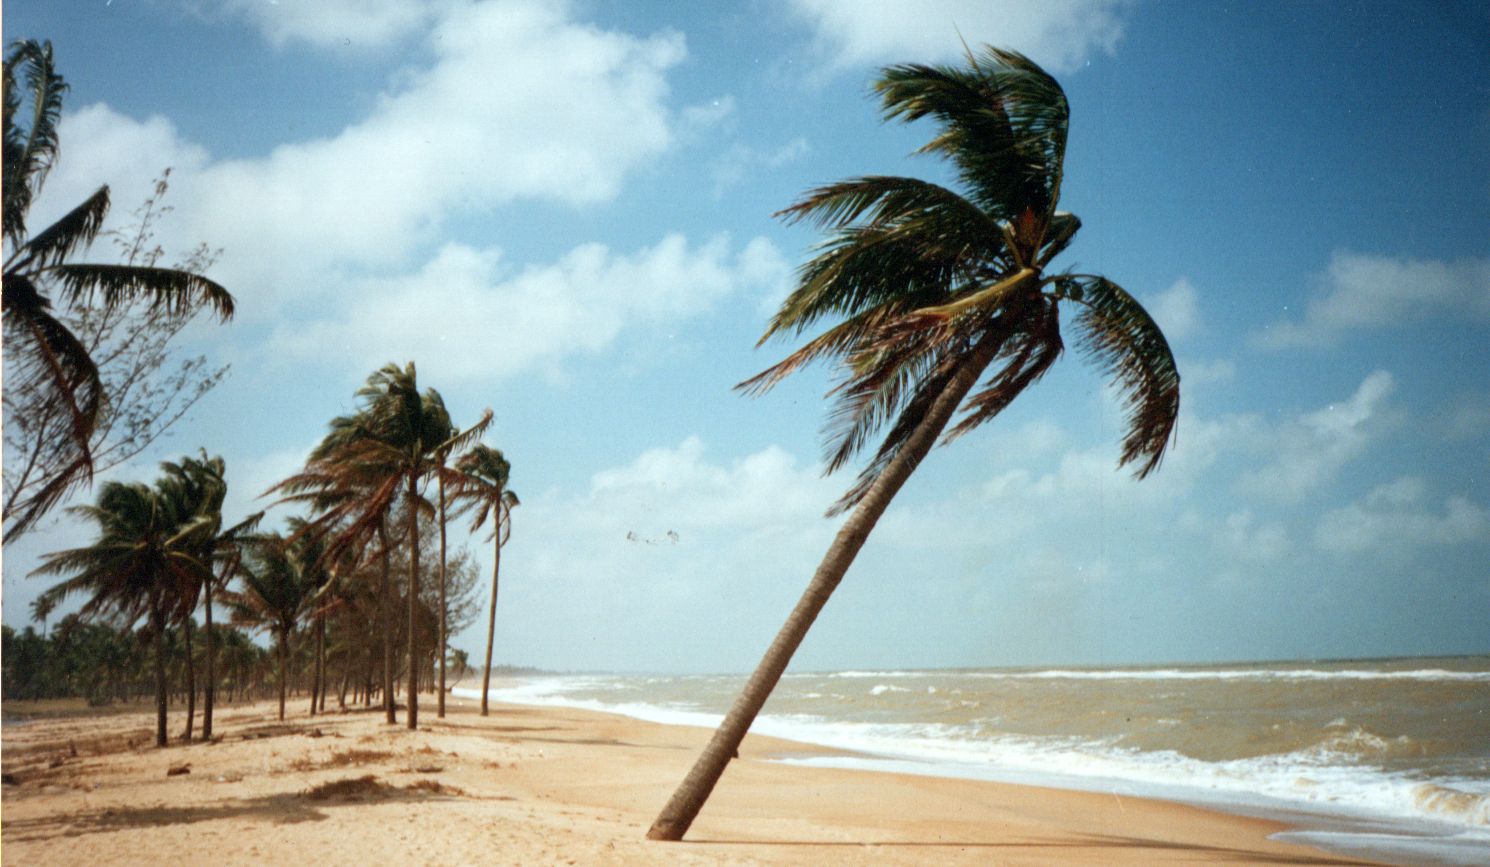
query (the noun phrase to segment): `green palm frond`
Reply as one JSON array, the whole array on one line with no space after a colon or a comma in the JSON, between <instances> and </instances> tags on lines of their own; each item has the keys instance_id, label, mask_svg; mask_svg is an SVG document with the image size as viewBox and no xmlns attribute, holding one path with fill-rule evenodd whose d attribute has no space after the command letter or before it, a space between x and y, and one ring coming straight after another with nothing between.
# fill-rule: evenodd
<instances>
[{"instance_id":1,"label":"green palm frond","mask_svg":"<svg viewBox=\"0 0 1490 867\"><path fill-rule=\"evenodd\" d=\"M16 252L13 263L8 263L7 268L23 271L40 270L59 264L75 251L92 243L102 226L110 205L109 189L105 186L50 226L34 236Z\"/></svg>"},{"instance_id":2,"label":"green palm frond","mask_svg":"<svg viewBox=\"0 0 1490 867\"><path fill-rule=\"evenodd\" d=\"M931 117L939 122L942 130L919 152L939 154L952 160L975 202L996 219L1014 220L1027 210L1040 218L1052 212L1059 197L1070 110L1061 85L1036 64L1016 52L987 48L982 57L972 57L968 67L939 67L911 64L887 68L876 84L887 119L910 121Z\"/></svg>"},{"instance_id":3,"label":"green palm frond","mask_svg":"<svg viewBox=\"0 0 1490 867\"><path fill-rule=\"evenodd\" d=\"M51 43L29 40L12 43L4 63L4 150L3 183L3 231L13 248L21 247L26 235L25 220L33 199L39 192L56 158L59 148L57 128L61 115L63 94L68 90L65 81L54 69ZM23 127L20 121L22 98L17 79L24 76L25 88L30 97L31 113Z\"/></svg>"},{"instance_id":4,"label":"green palm frond","mask_svg":"<svg viewBox=\"0 0 1490 867\"><path fill-rule=\"evenodd\" d=\"M44 274L58 284L62 301L70 306L95 306L108 309L143 301L153 310L162 311L175 318L204 306L225 322L234 315L234 297L216 282L196 274L174 269L122 265L64 264L47 268Z\"/></svg>"},{"instance_id":5,"label":"green palm frond","mask_svg":"<svg viewBox=\"0 0 1490 867\"><path fill-rule=\"evenodd\" d=\"M1056 281L1057 290L1084 306L1075 322L1080 332L1080 349L1119 389L1127 415L1120 465L1137 463L1136 476L1142 479L1158 467L1175 430L1180 403L1180 375L1165 335L1137 300L1115 283L1096 275L1071 275Z\"/></svg>"}]
</instances>

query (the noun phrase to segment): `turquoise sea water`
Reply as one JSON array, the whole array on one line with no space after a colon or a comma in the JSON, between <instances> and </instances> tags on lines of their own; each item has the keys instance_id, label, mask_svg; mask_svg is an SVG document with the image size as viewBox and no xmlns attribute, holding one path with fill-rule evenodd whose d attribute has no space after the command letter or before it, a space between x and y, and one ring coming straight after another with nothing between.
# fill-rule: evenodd
<instances>
[{"instance_id":1,"label":"turquoise sea water","mask_svg":"<svg viewBox=\"0 0 1490 867\"><path fill-rule=\"evenodd\" d=\"M1341 852L1356 852L1403 863L1490 864L1490 657L1118 668L980 669L788 673L751 730L854 751L857 756L796 759L802 763L1020 782L1181 800L1235 812L1283 818L1298 827L1286 837ZM673 676L625 674L532 677L492 692L495 700L591 708L672 724L716 725L743 682L744 675Z\"/></svg>"}]
</instances>

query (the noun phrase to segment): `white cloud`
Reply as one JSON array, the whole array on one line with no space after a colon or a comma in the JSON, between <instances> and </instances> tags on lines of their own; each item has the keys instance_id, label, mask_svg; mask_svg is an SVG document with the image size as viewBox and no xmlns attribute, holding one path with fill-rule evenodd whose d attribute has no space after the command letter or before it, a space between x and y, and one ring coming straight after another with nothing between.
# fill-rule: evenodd
<instances>
[{"instance_id":1,"label":"white cloud","mask_svg":"<svg viewBox=\"0 0 1490 867\"><path fill-rule=\"evenodd\" d=\"M1367 376L1349 399L1303 415L1274 434L1267 448L1277 456L1266 466L1242 476L1239 485L1244 492L1276 500L1295 501L1333 479L1342 467L1365 452L1386 408L1386 402L1395 387L1391 373L1379 369Z\"/></svg>"},{"instance_id":2,"label":"white cloud","mask_svg":"<svg viewBox=\"0 0 1490 867\"><path fill-rule=\"evenodd\" d=\"M258 29L271 44L278 46L297 41L320 47L364 49L383 47L422 28L439 7L451 4L429 0L227 0L221 10L240 16Z\"/></svg>"},{"instance_id":3,"label":"white cloud","mask_svg":"<svg viewBox=\"0 0 1490 867\"><path fill-rule=\"evenodd\" d=\"M356 368L373 366L388 358L419 358L440 381L502 378L530 368L556 364L568 355L598 352L610 345L625 328L640 324L671 324L706 311L725 296L746 289L774 295L790 269L770 241L756 237L735 254L724 235L692 247L682 235L674 234L627 256L595 243L578 246L553 263L506 274L498 249L479 250L459 244L447 244L419 272L396 278L362 280L342 290L347 303L334 306L342 318L287 324L275 332L275 351L291 358L325 358L328 354Z\"/></svg>"},{"instance_id":4,"label":"white cloud","mask_svg":"<svg viewBox=\"0 0 1490 867\"><path fill-rule=\"evenodd\" d=\"M1319 278L1320 290L1309 303L1301 320L1278 321L1253 337L1261 345L1272 349L1332 343L1339 335L1350 330L1393 327L1441 318L1464 317L1490 321L1490 259L1464 259L1452 261L1401 258L1336 250L1326 273Z\"/></svg>"},{"instance_id":5,"label":"white cloud","mask_svg":"<svg viewBox=\"0 0 1490 867\"><path fill-rule=\"evenodd\" d=\"M1144 306L1170 341L1183 340L1196 335L1202 329L1197 289L1186 279L1182 277L1166 290L1145 300Z\"/></svg>"},{"instance_id":6,"label":"white cloud","mask_svg":"<svg viewBox=\"0 0 1490 867\"><path fill-rule=\"evenodd\" d=\"M802 158L810 149L805 138L799 136L772 150L761 150L738 143L727 150L713 161L711 168L715 183L714 196L720 198L726 190L743 182L750 174L764 170L776 169Z\"/></svg>"},{"instance_id":7,"label":"white cloud","mask_svg":"<svg viewBox=\"0 0 1490 867\"><path fill-rule=\"evenodd\" d=\"M102 185L110 186L112 227L127 222L130 214L151 194L153 182L165 168L173 169L173 187L179 186L183 178L196 175L210 162L206 150L182 139L172 122L159 114L137 122L100 103L65 113L57 131L63 149L55 169L47 177L42 196L36 201L27 223L33 232L41 229L83 201ZM170 192L166 203L174 207L183 203L180 190ZM187 246L206 237L198 236L187 239Z\"/></svg>"},{"instance_id":8,"label":"white cloud","mask_svg":"<svg viewBox=\"0 0 1490 867\"><path fill-rule=\"evenodd\" d=\"M317 291L330 269L402 268L411 252L433 239L447 218L519 200L543 200L579 207L611 199L634 170L673 146L678 119L666 104L669 90L665 74L686 55L682 36L671 31L644 38L569 21L562 8L530 0L501 3L450 4L427 38L434 60L427 68L408 73L380 97L367 116L333 136L282 145L266 156L213 163L160 118L139 122L97 105L70 116L63 131L65 154L48 192L146 183L166 164L174 165L176 222L227 251L213 274L230 287L251 286L257 304L242 306L245 316L272 316L278 300Z\"/></svg>"},{"instance_id":9,"label":"white cloud","mask_svg":"<svg viewBox=\"0 0 1490 867\"><path fill-rule=\"evenodd\" d=\"M1376 488L1360 501L1327 513L1320 519L1315 536L1316 545L1328 551L1357 553L1373 550L1389 550L1408 546L1460 544L1490 539L1490 509L1480 506L1459 495L1445 500L1441 511L1435 512L1426 502L1426 485L1421 478L1403 477Z\"/></svg>"},{"instance_id":10,"label":"white cloud","mask_svg":"<svg viewBox=\"0 0 1490 867\"><path fill-rule=\"evenodd\" d=\"M1122 13L1129 4L1120 0L930 0L911 4L894 0L787 0L792 12L811 26L820 45L829 53L832 68L900 62L954 62L965 56L959 33L974 49L985 43L1018 50L1055 72L1069 72L1081 66L1094 53L1112 54L1123 33Z\"/></svg>"},{"instance_id":11,"label":"white cloud","mask_svg":"<svg viewBox=\"0 0 1490 867\"><path fill-rule=\"evenodd\" d=\"M1285 528L1276 522L1258 521L1252 512L1246 509L1227 515L1217 534L1217 542L1231 557L1252 562L1277 562L1292 552L1292 543Z\"/></svg>"},{"instance_id":12,"label":"white cloud","mask_svg":"<svg viewBox=\"0 0 1490 867\"><path fill-rule=\"evenodd\" d=\"M677 445L650 449L623 465L594 473L587 491L575 494L552 491L529 496L514 517L514 536L505 557L500 632L507 643L559 666L594 666L606 659L626 659L632 666L690 670L745 668L763 646L751 636L767 639L802 588L837 526L821 516L838 487L775 445L734 460L712 461L702 441L690 436ZM563 630L554 630L553 611L565 612Z\"/></svg>"}]
</instances>

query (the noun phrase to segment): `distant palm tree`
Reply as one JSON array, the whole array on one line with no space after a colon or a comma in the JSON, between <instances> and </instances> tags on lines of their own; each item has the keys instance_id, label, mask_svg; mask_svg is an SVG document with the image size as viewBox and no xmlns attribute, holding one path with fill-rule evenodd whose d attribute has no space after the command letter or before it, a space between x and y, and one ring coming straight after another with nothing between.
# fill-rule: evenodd
<instances>
[{"instance_id":1,"label":"distant palm tree","mask_svg":"<svg viewBox=\"0 0 1490 867\"><path fill-rule=\"evenodd\" d=\"M22 534L76 487L91 481L93 463L90 442L104 409L103 386L97 366L84 345L55 314L55 306L112 310L140 301L178 314L209 306L224 322L234 314L233 298L223 287L205 277L180 270L140 266L67 263L73 252L90 244L101 228L109 208L109 188L103 187L56 222L28 239L26 221L30 209L59 153L58 127L66 84L54 68L51 42L21 41L12 44L4 61L3 237L6 250L0 303L7 346L6 398L29 412L55 411L69 421L59 437L44 450L65 455L56 474L39 487L17 486L10 491L4 506L4 540L10 542ZM18 78L24 78L24 91L30 101L24 114Z\"/></svg>"},{"instance_id":2,"label":"distant palm tree","mask_svg":"<svg viewBox=\"0 0 1490 867\"><path fill-rule=\"evenodd\" d=\"M1056 80L1018 53L988 48L964 67L898 66L887 68L876 83L887 119L936 119L941 130L922 150L951 160L963 192L912 178L866 177L825 186L783 212L789 220L810 220L831 232L762 337L801 332L823 320L842 320L742 387L758 394L808 362L825 359L842 365L829 434L829 472L846 463L886 424L890 430L856 482L829 514L852 510L810 584L703 753L647 833L651 839L681 840L804 637L889 503L962 407L965 415L944 437L949 441L992 419L1047 370L1063 350L1058 314L1063 303L1078 309L1074 322L1085 352L1121 389L1129 412L1120 465L1134 463L1140 479L1157 468L1174 429L1179 406L1179 374L1166 340L1151 318L1128 293L1102 276L1045 271L1081 226L1075 216L1057 210L1068 127L1068 101Z\"/></svg>"},{"instance_id":3,"label":"distant palm tree","mask_svg":"<svg viewBox=\"0 0 1490 867\"><path fill-rule=\"evenodd\" d=\"M189 513L180 502L172 502L170 489L155 489L145 485L108 482L101 488L96 505L71 507L68 511L97 523L99 538L90 546L49 554L32 574L69 575L41 595L50 605L77 594L89 597L78 613L84 620L102 615L126 627L146 616L154 641L157 711L157 747L167 746L166 630L169 624L189 613L193 600L187 590L210 578L210 568L197 557L203 538L212 532L212 522Z\"/></svg>"},{"instance_id":4,"label":"distant palm tree","mask_svg":"<svg viewBox=\"0 0 1490 867\"><path fill-rule=\"evenodd\" d=\"M457 680L449 688L453 690L470 670L468 651L458 648L450 648L450 665Z\"/></svg>"},{"instance_id":5,"label":"distant palm tree","mask_svg":"<svg viewBox=\"0 0 1490 867\"><path fill-rule=\"evenodd\" d=\"M238 574L242 589L223 593L223 598L236 625L263 628L275 635L278 666L279 720L285 719L285 712L290 638L308 609L315 589L306 576L306 564L300 560L292 543L282 535L275 533L257 537L247 545L247 555L240 564Z\"/></svg>"},{"instance_id":6,"label":"distant palm tree","mask_svg":"<svg viewBox=\"0 0 1490 867\"><path fill-rule=\"evenodd\" d=\"M489 613L488 631L481 697L481 715L489 715L489 693L499 581L500 554L511 533L511 509L520 505L517 495L508 488L511 466L499 450L478 443L457 461L458 476L455 481L454 499L459 502L474 506L475 510L471 526L472 533L477 530L490 518L492 525L493 554L492 589Z\"/></svg>"}]
</instances>

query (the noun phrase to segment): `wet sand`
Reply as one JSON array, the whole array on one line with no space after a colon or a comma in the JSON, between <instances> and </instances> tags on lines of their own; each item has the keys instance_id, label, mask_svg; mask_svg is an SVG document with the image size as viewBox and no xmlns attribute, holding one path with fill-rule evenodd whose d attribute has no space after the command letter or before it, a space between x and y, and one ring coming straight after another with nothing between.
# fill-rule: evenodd
<instances>
[{"instance_id":1,"label":"wet sand","mask_svg":"<svg viewBox=\"0 0 1490 867\"><path fill-rule=\"evenodd\" d=\"M822 755L822 748L751 736L683 843L647 842L644 832L709 735L707 731L576 710L498 705L483 719L474 701L451 698L446 719L436 719L433 699L421 703L420 732L386 726L379 710L308 716L304 698L293 702L288 722L280 724L272 702L230 707L217 714L214 742L153 749L153 713L143 712L45 719L4 727L0 750L7 779L0 804L0 859L5 865L186 863L339 865L592 864L1353 864L1361 862L1266 839L1282 825L1165 802L987 782L783 765L769 759L790 754ZM180 712L172 712L173 735L185 725Z\"/></svg>"}]
</instances>

